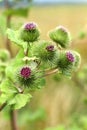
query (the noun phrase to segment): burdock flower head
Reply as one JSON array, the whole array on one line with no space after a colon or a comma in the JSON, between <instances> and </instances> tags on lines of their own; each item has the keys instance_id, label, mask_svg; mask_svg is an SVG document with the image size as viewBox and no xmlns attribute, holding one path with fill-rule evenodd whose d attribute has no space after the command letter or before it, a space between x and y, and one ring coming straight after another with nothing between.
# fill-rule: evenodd
<instances>
[{"instance_id":1,"label":"burdock flower head","mask_svg":"<svg viewBox=\"0 0 87 130\"><path fill-rule=\"evenodd\" d=\"M48 45L46 48L47 51L54 51L54 45Z\"/></svg>"},{"instance_id":2,"label":"burdock flower head","mask_svg":"<svg viewBox=\"0 0 87 130\"><path fill-rule=\"evenodd\" d=\"M20 35L21 39L27 42L33 42L37 40L38 40L39 34L40 36L40 32L39 32L37 24L33 22L29 22L29 23L24 24L21 29L20 31Z\"/></svg>"},{"instance_id":3,"label":"burdock flower head","mask_svg":"<svg viewBox=\"0 0 87 130\"><path fill-rule=\"evenodd\" d=\"M60 51L59 57L57 61L57 66L60 71L61 72L63 73L61 74L67 75L71 75L71 74L74 69L75 60L75 56L72 52L71 50L69 51Z\"/></svg>"},{"instance_id":4,"label":"burdock flower head","mask_svg":"<svg viewBox=\"0 0 87 130\"><path fill-rule=\"evenodd\" d=\"M26 79L30 78L31 74L31 69L28 67L23 67L20 71L21 78L22 76L25 80Z\"/></svg>"},{"instance_id":5,"label":"burdock flower head","mask_svg":"<svg viewBox=\"0 0 87 130\"><path fill-rule=\"evenodd\" d=\"M19 68L16 70L15 81L18 85L19 86L24 89L25 88L26 90L26 87L30 89L29 90L31 89L32 90L36 88L40 88L38 87L43 86L41 80L43 79L39 78L39 77L43 75L43 72L38 72L37 70L33 69L32 70L30 66L25 66L27 65L23 66L20 68Z\"/></svg>"},{"instance_id":6,"label":"burdock flower head","mask_svg":"<svg viewBox=\"0 0 87 130\"><path fill-rule=\"evenodd\" d=\"M49 35L51 39L62 47L65 48L69 46L71 42L71 37L69 32L66 28L62 26L59 26L57 27L51 31L50 30Z\"/></svg>"},{"instance_id":7,"label":"burdock flower head","mask_svg":"<svg viewBox=\"0 0 87 130\"><path fill-rule=\"evenodd\" d=\"M33 76L33 72L29 66L24 66L20 68L18 68L16 77L18 77L14 79L17 79L18 84L21 86L29 87L34 83L35 79L34 74Z\"/></svg>"},{"instance_id":8,"label":"burdock flower head","mask_svg":"<svg viewBox=\"0 0 87 130\"><path fill-rule=\"evenodd\" d=\"M70 52L66 52L66 56L68 61L73 62L75 61L74 55L69 51Z\"/></svg>"}]
</instances>

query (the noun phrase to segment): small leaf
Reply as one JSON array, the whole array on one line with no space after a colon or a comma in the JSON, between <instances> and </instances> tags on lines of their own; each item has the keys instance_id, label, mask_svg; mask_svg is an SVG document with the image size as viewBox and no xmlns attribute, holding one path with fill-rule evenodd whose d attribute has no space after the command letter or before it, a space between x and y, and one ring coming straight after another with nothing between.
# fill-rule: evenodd
<instances>
[{"instance_id":1,"label":"small leaf","mask_svg":"<svg viewBox=\"0 0 87 130\"><path fill-rule=\"evenodd\" d=\"M7 79L5 80L4 80L0 86L1 92L7 94L5 93L10 94L17 93L17 89L12 82L8 79Z\"/></svg>"},{"instance_id":2,"label":"small leaf","mask_svg":"<svg viewBox=\"0 0 87 130\"><path fill-rule=\"evenodd\" d=\"M10 15L14 15L18 16L27 17L28 13L28 8L18 8L16 9L12 8L8 10L3 11L5 12L3 13L7 16Z\"/></svg>"},{"instance_id":3,"label":"small leaf","mask_svg":"<svg viewBox=\"0 0 87 130\"><path fill-rule=\"evenodd\" d=\"M8 101L10 99L12 99L15 94L18 93L17 89L9 79L5 79L0 86L1 91L2 93L0 97L0 104L1 104Z\"/></svg>"},{"instance_id":4,"label":"small leaf","mask_svg":"<svg viewBox=\"0 0 87 130\"><path fill-rule=\"evenodd\" d=\"M18 69L19 68L24 65L24 63L22 59L19 59L17 58L13 60L12 61L8 67L6 69L6 76L13 80L15 79L15 75Z\"/></svg>"},{"instance_id":5,"label":"small leaf","mask_svg":"<svg viewBox=\"0 0 87 130\"><path fill-rule=\"evenodd\" d=\"M12 105L14 109L19 109L24 106L25 106L27 102L29 102L31 97L33 97L29 94L17 94L14 98L9 101L8 105Z\"/></svg>"},{"instance_id":6,"label":"small leaf","mask_svg":"<svg viewBox=\"0 0 87 130\"><path fill-rule=\"evenodd\" d=\"M19 38L19 31L15 31L11 29L7 29L7 34L9 39L17 45L21 47L25 50L27 49L27 42L25 42Z\"/></svg>"},{"instance_id":7,"label":"small leaf","mask_svg":"<svg viewBox=\"0 0 87 130\"><path fill-rule=\"evenodd\" d=\"M13 95L3 93L2 95L1 93L0 100L0 104L7 103L8 100L13 98Z\"/></svg>"}]
</instances>

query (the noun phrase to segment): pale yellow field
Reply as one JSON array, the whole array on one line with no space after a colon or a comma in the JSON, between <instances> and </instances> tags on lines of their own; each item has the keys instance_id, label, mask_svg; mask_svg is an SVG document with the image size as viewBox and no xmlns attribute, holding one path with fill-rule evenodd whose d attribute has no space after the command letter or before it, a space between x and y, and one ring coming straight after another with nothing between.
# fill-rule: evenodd
<instances>
[{"instance_id":1,"label":"pale yellow field","mask_svg":"<svg viewBox=\"0 0 87 130\"><path fill-rule=\"evenodd\" d=\"M38 24L41 29L43 39L44 38L46 38L46 35L49 30L59 25L62 25L66 27L70 30L71 34L75 36L77 35L78 31L82 30L87 24L87 5L82 5L84 6L78 5L79 6L73 5L74 6L70 5L68 6L66 5L62 6L51 6L47 7L49 6L33 7L31 9L30 14L27 20L30 21L34 21Z\"/></svg>"}]
</instances>

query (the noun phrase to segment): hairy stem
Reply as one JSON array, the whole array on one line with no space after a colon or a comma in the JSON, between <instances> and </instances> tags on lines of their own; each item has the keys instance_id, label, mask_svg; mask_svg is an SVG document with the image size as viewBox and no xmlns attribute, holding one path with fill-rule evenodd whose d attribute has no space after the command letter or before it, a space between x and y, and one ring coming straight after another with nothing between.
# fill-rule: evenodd
<instances>
[{"instance_id":1,"label":"hairy stem","mask_svg":"<svg viewBox=\"0 0 87 130\"><path fill-rule=\"evenodd\" d=\"M15 110L11 110L10 112L10 116L11 126L12 130L18 130L17 121L17 111Z\"/></svg>"}]
</instances>

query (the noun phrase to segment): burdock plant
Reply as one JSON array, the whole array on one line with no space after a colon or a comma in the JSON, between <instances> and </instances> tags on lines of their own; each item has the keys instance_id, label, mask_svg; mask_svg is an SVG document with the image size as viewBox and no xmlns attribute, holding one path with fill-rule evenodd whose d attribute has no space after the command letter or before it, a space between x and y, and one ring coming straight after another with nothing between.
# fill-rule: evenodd
<instances>
[{"instance_id":1,"label":"burdock plant","mask_svg":"<svg viewBox=\"0 0 87 130\"><path fill-rule=\"evenodd\" d=\"M38 28L37 24L33 22L29 22L29 23L24 24L20 29L15 31L11 29L7 29L7 35L10 40L14 43L20 47L19 51L15 57L9 62L5 69L5 73L6 75L2 82L0 86L1 93L0 102L1 105L0 110L6 106L11 106L12 109L20 109L20 108L25 106L27 102L29 102L31 97L32 97L30 93L32 91L34 91L41 88L45 85L45 77L51 74L56 73L57 73L71 77L72 72L77 70L80 64L81 60L80 55L78 52L68 49L71 43L71 38L70 34L67 29L62 26L60 26L54 29L49 32L50 41L40 39L40 31ZM67 50L64 49L67 48Z\"/></svg>"}]
</instances>

